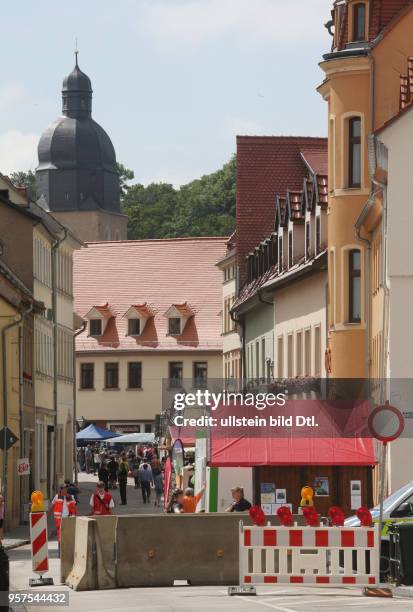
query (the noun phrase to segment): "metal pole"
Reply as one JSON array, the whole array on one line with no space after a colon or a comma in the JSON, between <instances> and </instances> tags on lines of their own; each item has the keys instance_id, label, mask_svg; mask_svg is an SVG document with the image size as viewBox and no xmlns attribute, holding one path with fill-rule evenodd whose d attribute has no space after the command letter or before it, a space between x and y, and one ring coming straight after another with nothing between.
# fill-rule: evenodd
<instances>
[{"instance_id":1,"label":"metal pole","mask_svg":"<svg viewBox=\"0 0 413 612\"><path fill-rule=\"evenodd\" d=\"M387 442L383 442L382 445L381 468L380 481L380 499L379 522L379 559L381 559L382 540L381 535L383 527L383 510L385 491L385 478L387 454Z\"/></svg>"}]
</instances>

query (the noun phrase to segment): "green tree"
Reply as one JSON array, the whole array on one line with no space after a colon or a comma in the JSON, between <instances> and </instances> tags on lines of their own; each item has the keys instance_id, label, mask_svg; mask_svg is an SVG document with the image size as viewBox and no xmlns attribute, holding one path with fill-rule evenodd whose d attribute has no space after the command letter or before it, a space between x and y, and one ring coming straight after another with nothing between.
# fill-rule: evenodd
<instances>
[{"instance_id":1,"label":"green tree","mask_svg":"<svg viewBox=\"0 0 413 612\"><path fill-rule=\"evenodd\" d=\"M24 187L28 189L31 196L32 200L36 200L36 190L35 173L31 170L26 171L20 171L11 173L10 178L13 183L16 187Z\"/></svg>"},{"instance_id":2,"label":"green tree","mask_svg":"<svg viewBox=\"0 0 413 612\"><path fill-rule=\"evenodd\" d=\"M209 175L206 175L183 186L178 190L171 185L163 183L153 183L146 187L140 184L130 186L123 198L123 210L128 216L128 235L129 239L162 238L173 237L227 235L232 232L235 224L236 192L236 160L235 155L223 168Z\"/></svg>"},{"instance_id":3,"label":"green tree","mask_svg":"<svg viewBox=\"0 0 413 612\"><path fill-rule=\"evenodd\" d=\"M129 189L128 181L134 180L134 172L126 167L122 164L118 162L117 167L119 175L121 198L122 200Z\"/></svg>"}]
</instances>

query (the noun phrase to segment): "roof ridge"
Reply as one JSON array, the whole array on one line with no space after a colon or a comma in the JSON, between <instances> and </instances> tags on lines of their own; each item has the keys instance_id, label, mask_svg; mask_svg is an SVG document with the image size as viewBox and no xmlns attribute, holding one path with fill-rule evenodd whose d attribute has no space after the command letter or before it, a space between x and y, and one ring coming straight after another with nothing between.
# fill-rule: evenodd
<instances>
[{"instance_id":1,"label":"roof ridge","mask_svg":"<svg viewBox=\"0 0 413 612\"><path fill-rule=\"evenodd\" d=\"M152 242L174 242L205 241L210 240L227 242L230 236L201 236L199 237L187 237L165 238L138 239L130 240L106 241L93 241L85 243L88 245L113 244L113 245L126 244L137 244Z\"/></svg>"}]
</instances>

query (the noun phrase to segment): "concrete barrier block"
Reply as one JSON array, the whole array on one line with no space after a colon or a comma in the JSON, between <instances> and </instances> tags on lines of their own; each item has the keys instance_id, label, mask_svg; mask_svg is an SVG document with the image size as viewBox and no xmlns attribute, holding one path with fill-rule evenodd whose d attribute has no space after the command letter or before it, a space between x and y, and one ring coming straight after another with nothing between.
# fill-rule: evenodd
<instances>
[{"instance_id":1,"label":"concrete barrier block","mask_svg":"<svg viewBox=\"0 0 413 612\"><path fill-rule=\"evenodd\" d=\"M76 517L74 555L74 561L73 566L65 581L68 586L75 590L88 590L97 588L97 571L96 548L96 520L86 517Z\"/></svg>"},{"instance_id":2,"label":"concrete barrier block","mask_svg":"<svg viewBox=\"0 0 413 612\"><path fill-rule=\"evenodd\" d=\"M61 530L60 555L60 569L61 583L65 583L66 579L72 568L74 561L75 539L76 517L66 517L62 519Z\"/></svg>"},{"instance_id":3,"label":"concrete barrier block","mask_svg":"<svg viewBox=\"0 0 413 612\"><path fill-rule=\"evenodd\" d=\"M95 517L96 523L95 533L96 543L97 579L99 589L105 589L116 588L116 552L115 543L117 516L107 516Z\"/></svg>"}]
</instances>

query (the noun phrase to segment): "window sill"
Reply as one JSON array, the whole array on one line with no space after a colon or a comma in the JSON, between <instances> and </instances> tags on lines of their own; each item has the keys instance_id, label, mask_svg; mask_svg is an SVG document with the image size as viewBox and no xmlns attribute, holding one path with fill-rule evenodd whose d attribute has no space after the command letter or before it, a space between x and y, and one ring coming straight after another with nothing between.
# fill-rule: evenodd
<instances>
[{"instance_id":1,"label":"window sill","mask_svg":"<svg viewBox=\"0 0 413 612\"><path fill-rule=\"evenodd\" d=\"M120 391L120 388L119 387L107 388L106 387L101 390L106 391Z\"/></svg>"},{"instance_id":2,"label":"window sill","mask_svg":"<svg viewBox=\"0 0 413 612\"><path fill-rule=\"evenodd\" d=\"M78 391L96 391L96 388L95 387L89 388L84 388L80 387L79 386Z\"/></svg>"},{"instance_id":3,"label":"window sill","mask_svg":"<svg viewBox=\"0 0 413 612\"><path fill-rule=\"evenodd\" d=\"M143 391L143 387L128 387L124 389L126 390L124 391Z\"/></svg>"}]
</instances>

